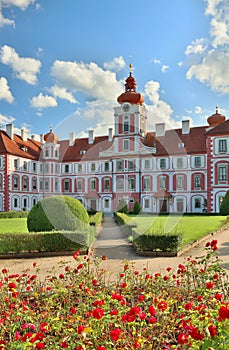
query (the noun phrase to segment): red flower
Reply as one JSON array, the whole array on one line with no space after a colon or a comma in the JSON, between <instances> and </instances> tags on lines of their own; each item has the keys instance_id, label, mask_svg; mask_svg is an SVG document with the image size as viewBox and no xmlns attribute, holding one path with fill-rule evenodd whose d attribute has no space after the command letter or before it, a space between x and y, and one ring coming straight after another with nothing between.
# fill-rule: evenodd
<instances>
[{"instance_id":1,"label":"red flower","mask_svg":"<svg viewBox=\"0 0 229 350\"><path fill-rule=\"evenodd\" d=\"M64 342L61 343L61 347L64 348L68 348L68 343L64 341Z\"/></svg>"},{"instance_id":2,"label":"red flower","mask_svg":"<svg viewBox=\"0 0 229 350\"><path fill-rule=\"evenodd\" d=\"M77 312L75 307L71 306L70 309L70 310L72 314L76 314L76 312Z\"/></svg>"},{"instance_id":3,"label":"red flower","mask_svg":"<svg viewBox=\"0 0 229 350\"><path fill-rule=\"evenodd\" d=\"M216 293L215 297L217 300L221 300L223 296L221 293Z\"/></svg>"},{"instance_id":4,"label":"red flower","mask_svg":"<svg viewBox=\"0 0 229 350\"><path fill-rule=\"evenodd\" d=\"M187 344L188 342L188 338L189 336L187 334L183 333L179 333L178 338L178 342L180 345Z\"/></svg>"},{"instance_id":5,"label":"red flower","mask_svg":"<svg viewBox=\"0 0 229 350\"><path fill-rule=\"evenodd\" d=\"M138 297L138 301L142 302L143 300L144 302L145 296L143 295L139 295Z\"/></svg>"},{"instance_id":6,"label":"red flower","mask_svg":"<svg viewBox=\"0 0 229 350\"><path fill-rule=\"evenodd\" d=\"M44 349L45 348L45 344L43 343L37 343L36 345L36 349Z\"/></svg>"},{"instance_id":7,"label":"red flower","mask_svg":"<svg viewBox=\"0 0 229 350\"><path fill-rule=\"evenodd\" d=\"M212 289L214 286L213 282L207 282L206 285L207 290L208 289Z\"/></svg>"},{"instance_id":8,"label":"red flower","mask_svg":"<svg viewBox=\"0 0 229 350\"><path fill-rule=\"evenodd\" d=\"M154 306L149 306L148 310L151 316L155 316L156 312L156 308L155 310Z\"/></svg>"},{"instance_id":9,"label":"red flower","mask_svg":"<svg viewBox=\"0 0 229 350\"><path fill-rule=\"evenodd\" d=\"M16 284L12 282L11 281L8 285L9 290L11 291L15 289L16 289Z\"/></svg>"},{"instance_id":10,"label":"red flower","mask_svg":"<svg viewBox=\"0 0 229 350\"><path fill-rule=\"evenodd\" d=\"M151 325L152 324L156 323L157 320L155 316L154 318L153 316L149 318L148 321Z\"/></svg>"},{"instance_id":11,"label":"red flower","mask_svg":"<svg viewBox=\"0 0 229 350\"><path fill-rule=\"evenodd\" d=\"M36 262L33 262L33 267L35 268L37 264Z\"/></svg>"},{"instance_id":12,"label":"red flower","mask_svg":"<svg viewBox=\"0 0 229 350\"><path fill-rule=\"evenodd\" d=\"M3 274L7 274L8 270L5 268L3 268L2 271Z\"/></svg>"},{"instance_id":13,"label":"red flower","mask_svg":"<svg viewBox=\"0 0 229 350\"><path fill-rule=\"evenodd\" d=\"M186 303L184 307L186 309L184 310L188 310L187 311L192 309L192 303L190 302L188 303Z\"/></svg>"},{"instance_id":14,"label":"red flower","mask_svg":"<svg viewBox=\"0 0 229 350\"><path fill-rule=\"evenodd\" d=\"M204 334L201 333L197 327L193 327L190 332L191 337L196 340L202 340L204 338Z\"/></svg>"},{"instance_id":15,"label":"red flower","mask_svg":"<svg viewBox=\"0 0 229 350\"><path fill-rule=\"evenodd\" d=\"M166 302L162 301L158 303L158 309L162 311L165 311L167 309L167 305Z\"/></svg>"},{"instance_id":16,"label":"red flower","mask_svg":"<svg viewBox=\"0 0 229 350\"><path fill-rule=\"evenodd\" d=\"M64 279L64 274L61 273L59 276L60 279Z\"/></svg>"},{"instance_id":17,"label":"red flower","mask_svg":"<svg viewBox=\"0 0 229 350\"><path fill-rule=\"evenodd\" d=\"M104 254L102 257L102 260L106 260L107 258Z\"/></svg>"},{"instance_id":18,"label":"red flower","mask_svg":"<svg viewBox=\"0 0 229 350\"><path fill-rule=\"evenodd\" d=\"M102 346L100 346L95 349L97 350L106 350L106 347Z\"/></svg>"},{"instance_id":19,"label":"red flower","mask_svg":"<svg viewBox=\"0 0 229 350\"><path fill-rule=\"evenodd\" d=\"M50 331L50 327L47 322L43 322L40 326L40 331L45 332L49 332Z\"/></svg>"},{"instance_id":20,"label":"red flower","mask_svg":"<svg viewBox=\"0 0 229 350\"><path fill-rule=\"evenodd\" d=\"M121 333L122 332L121 329L117 328L110 331L110 336L113 341L117 341L118 340Z\"/></svg>"},{"instance_id":21,"label":"red flower","mask_svg":"<svg viewBox=\"0 0 229 350\"><path fill-rule=\"evenodd\" d=\"M73 255L73 257L76 261L78 257L78 256L80 253L80 251L76 251Z\"/></svg>"},{"instance_id":22,"label":"red flower","mask_svg":"<svg viewBox=\"0 0 229 350\"><path fill-rule=\"evenodd\" d=\"M210 333L211 337L215 337L217 334L217 327L213 325L210 325L208 328L208 329Z\"/></svg>"},{"instance_id":23,"label":"red flower","mask_svg":"<svg viewBox=\"0 0 229 350\"><path fill-rule=\"evenodd\" d=\"M219 310L219 320L221 321L227 319L229 319L229 309L225 306L221 306Z\"/></svg>"},{"instance_id":24,"label":"red flower","mask_svg":"<svg viewBox=\"0 0 229 350\"><path fill-rule=\"evenodd\" d=\"M93 310L92 313L93 317L99 320L100 319L104 316L104 310L101 308L97 308Z\"/></svg>"},{"instance_id":25,"label":"red flower","mask_svg":"<svg viewBox=\"0 0 229 350\"><path fill-rule=\"evenodd\" d=\"M82 334L83 330L84 332L85 327L82 325L83 326L78 326L77 331L78 334Z\"/></svg>"}]
</instances>

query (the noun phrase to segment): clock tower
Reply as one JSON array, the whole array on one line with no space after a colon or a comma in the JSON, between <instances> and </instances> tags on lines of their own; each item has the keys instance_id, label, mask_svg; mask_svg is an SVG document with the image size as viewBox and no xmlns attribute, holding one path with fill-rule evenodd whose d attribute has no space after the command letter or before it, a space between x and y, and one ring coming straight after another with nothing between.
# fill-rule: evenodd
<instances>
[{"instance_id":1,"label":"clock tower","mask_svg":"<svg viewBox=\"0 0 229 350\"><path fill-rule=\"evenodd\" d=\"M119 106L114 108L115 125L115 129L114 136L120 138L119 145L119 151L138 151L134 148L139 144L140 139L146 135L146 109L144 103L144 98L141 94L136 91L136 81L132 74L132 65L130 65L130 72L129 76L126 80L125 87L125 92L120 95L117 99Z\"/></svg>"}]
</instances>

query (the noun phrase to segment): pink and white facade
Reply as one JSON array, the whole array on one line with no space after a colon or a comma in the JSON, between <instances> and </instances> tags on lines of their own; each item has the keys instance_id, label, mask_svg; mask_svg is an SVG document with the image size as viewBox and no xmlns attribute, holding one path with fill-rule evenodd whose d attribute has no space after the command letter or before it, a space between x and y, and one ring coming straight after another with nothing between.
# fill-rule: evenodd
<instances>
[{"instance_id":1,"label":"pink and white facade","mask_svg":"<svg viewBox=\"0 0 229 350\"><path fill-rule=\"evenodd\" d=\"M220 202L229 188L229 120L217 112L208 118L208 125L200 127L190 127L189 121L183 121L179 129L165 130L165 125L161 123L155 125L155 132L147 131L147 112L142 95L136 92L136 82L131 73L126 81L125 90L117 99L118 105L114 109L114 129L109 128L107 136L94 137L93 130L89 130L88 138L76 139L71 132L68 140L60 140L52 131L41 137L41 142L35 141L33 137L28 138L23 128L20 135L14 134L13 125L8 124L5 130L0 130L0 211L31 209L36 202L45 197L60 194L68 195L81 200L87 208L107 212L113 212L117 207L120 200L124 198L131 211L136 201L140 203L143 211L148 213L169 212L180 212L202 213L206 208L209 213L219 212Z\"/></svg>"}]
</instances>

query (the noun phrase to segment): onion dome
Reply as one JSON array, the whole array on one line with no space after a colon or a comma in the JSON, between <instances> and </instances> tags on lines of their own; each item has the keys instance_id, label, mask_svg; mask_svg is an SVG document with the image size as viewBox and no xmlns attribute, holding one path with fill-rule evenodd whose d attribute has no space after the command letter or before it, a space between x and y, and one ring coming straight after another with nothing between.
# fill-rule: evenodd
<instances>
[{"instance_id":1,"label":"onion dome","mask_svg":"<svg viewBox=\"0 0 229 350\"><path fill-rule=\"evenodd\" d=\"M226 117L218 112L218 106L216 106L216 113L214 114L209 117L208 117L207 121L208 121L210 127L215 127L225 122L226 118Z\"/></svg>"},{"instance_id":2,"label":"onion dome","mask_svg":"<svg viewBox=\"0 0 229 350\"><path fill-rule=\"evenodd\" d=\"M132 75L132 65L130 64L129 66L130 70L130 74L128 78L126 80L125 88L125 92L120 95L117 99L117 102L122 104L123 103L127 102L131 104L135 104L142 105L143 102L144 104L144 98L140 93L136 92L136 81L134 77Z\"/></svg>"},{"instance_id":3,"label":"onion dome","mask_svg":"<svg viewBox=\"0 0 229 350\"><path fill-rule=\"evenodd\" d=\"M58 142L58 138L56 134L54 134L52 130L52 126L50 126L50 130L49 133L45 134L44 137L44 141L47 143L52 143L56 144Z\"/></svg>"}]
</instances>

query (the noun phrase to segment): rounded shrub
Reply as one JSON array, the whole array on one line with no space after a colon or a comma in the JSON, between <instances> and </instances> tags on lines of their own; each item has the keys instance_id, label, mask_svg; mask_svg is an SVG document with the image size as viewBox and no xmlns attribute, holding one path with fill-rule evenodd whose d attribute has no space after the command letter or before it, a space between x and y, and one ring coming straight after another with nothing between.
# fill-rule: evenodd
<instances>
[{"instance_id":1,"label":"rounded shrub","mask_svg":"<svg viewBox=\"0 0 229 350\"><path fill-rule=\"evenodd\" d=\"M122 198L119 203L117 208L117 212L128 214L129 212L129 211L126 201Z\"/></svg>"},{"instance_id":2,"label":"rounded shrub","mask_svg":"<svg viewBox=\"0 0 229 350\"><path fill-rule=\"evenodd\" d=\"M57 231L61 230L70 231L81 231L86 229L89 225L89 216L85 208L80 201L71 197L67 196L51 196L43 199L36 204L31 210L28 216L27 221L28 232L43 232L55 230Z\"/></svg>"},{"instance_id":3,"label":"rounded shrub","mask_svg":"<svg viewBox=\"0 0 229 350\"><path fill-rule=\"evenodd\" d=\"M140 204L137 200L134 205L133 214L135 214L136 215L140 213L142 208L141 209L141 205Z\"/></svg>"}]
</instances>

